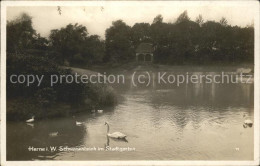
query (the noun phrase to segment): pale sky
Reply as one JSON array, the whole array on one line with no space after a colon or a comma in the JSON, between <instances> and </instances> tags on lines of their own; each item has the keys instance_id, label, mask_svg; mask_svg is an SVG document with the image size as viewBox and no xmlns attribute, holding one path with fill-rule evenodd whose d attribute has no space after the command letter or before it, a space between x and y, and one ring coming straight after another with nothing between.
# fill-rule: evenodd
<instances>
[{"instance_id":1,"label":"pale sky","mask_svg":"<svg viewBox=\"0 0 260 166\"><path fill-rule=\"evenodd\" d=\"M155 2L143 2L130 2L126 5L112 5L108 2L99 6L83 6L79 7L73 6L61 6L61 14L60 16L57 10L57 6L41 7L42 6L20 7L7 7L7 20L15 19L20 13L25 12L32 16L33 28L44 37L48 37L51 29L58 29L67 25L70 23L78 23L86 26L90 35L96 34L101 36L104 40L105 30L111 26L113 21L120 19L122 19L127 25L132 26L136 23L146 22L147 23L152 23L154 17L160 13L163 17L165 22L174 22L179 15L185 10L187 10L189 17L194 21L199 14L203 15L204 21L211 20L219 21L223 16L227 19L229 24L241 26L243 27L254 22L254 13L252 9L245 5L220 5L222 6L208 4L204 5L203 4L191 5L187 3L180 4L172 3L168 1L159 3Z\"/></svg>"}]
</instances>

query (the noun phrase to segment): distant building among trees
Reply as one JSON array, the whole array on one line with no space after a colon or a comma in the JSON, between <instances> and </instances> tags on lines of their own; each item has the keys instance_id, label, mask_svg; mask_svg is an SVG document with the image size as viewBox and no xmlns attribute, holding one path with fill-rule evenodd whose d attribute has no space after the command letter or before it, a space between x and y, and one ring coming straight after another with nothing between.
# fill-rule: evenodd
<instances>
[{"instance_id":1,"label":"distant building among trees","mask_svg":"<svg viewBox=\"0 0 260 166\"><path fill-rule=\"evenodd\" d=\"M136 61L141 62L153 62L153 55L154 49L152 44L150 43L143 43L139 44L136 50Z\"/></svg>"}]
</instances>

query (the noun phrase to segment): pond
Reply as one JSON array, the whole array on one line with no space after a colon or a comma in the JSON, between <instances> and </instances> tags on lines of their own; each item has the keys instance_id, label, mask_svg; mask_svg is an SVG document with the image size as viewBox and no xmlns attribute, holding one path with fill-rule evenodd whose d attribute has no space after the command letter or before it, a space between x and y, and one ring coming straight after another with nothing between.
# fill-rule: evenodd
<instances>
[{"instance_id":1,"label":"pond","mask_svg":"<svg viewBox=\"0 0 260 166\"><path fill-rule=\"evenodd\" d=\"M74 118L70 116L66 117L42 120L29 124L22 122L8 122L7 127L7 160L117 160L253 160L254 148L253 142L254 138L253 127L243 128L244 119L253 119L254 115L254 83L248 84L241 83L233 84L198 83L194 84L184 84L180 86L172 86L166 85L142 87L135 87L130 84L120 85L113 86L119 97L119 104L113 108L104 108L102 113L84 113L76 114ZM106 121L110 124L110 132L118 131L127 135L127 140L118 140L107 138L107 126L103 125ZM75 121L83 122L83 125L76 125ZM50 147L56 148L56 151L51 151ZM27 148L35 148L33 152ZM66 148L74 148L74 150L66 150ZM203 74L202 71L196 74ZM36 148L43 148L43 151ZM57 136L54 132L58 132Z\"/></svg>"}]
</instances>

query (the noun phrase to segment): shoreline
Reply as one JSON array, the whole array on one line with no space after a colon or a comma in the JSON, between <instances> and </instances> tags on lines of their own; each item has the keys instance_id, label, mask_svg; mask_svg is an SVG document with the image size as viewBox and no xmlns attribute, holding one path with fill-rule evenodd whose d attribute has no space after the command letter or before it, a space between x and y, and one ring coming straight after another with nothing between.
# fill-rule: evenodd
<instances>
[{"instance_id":1,"label":"shoreline","mask_svg":"<svg viewBox=\"0 0 260 166\"><path fill-rule=\"evenodd\" d=\"M104 72L110 72L117 71L118 73L118 70L125 72L131 70L139 70L140 66L145 69L166 70L174 70L183 71L187 70L198 71L205 71L205 68L210 70L213 71L222 71L220 70L229 71L235 71L239 68L247 68L254 69L255 64L253 63L230 64L216 63L208 65L203 64L201 65L196 64L194 65L187 64L181 65L170 65L164 64L148 63L128 62L129 63L118 64L114 64L112 65L107 63L98 65L84 66L71 66L66 68L83 69L87 71Z\"/></svg>"}]
</instances>

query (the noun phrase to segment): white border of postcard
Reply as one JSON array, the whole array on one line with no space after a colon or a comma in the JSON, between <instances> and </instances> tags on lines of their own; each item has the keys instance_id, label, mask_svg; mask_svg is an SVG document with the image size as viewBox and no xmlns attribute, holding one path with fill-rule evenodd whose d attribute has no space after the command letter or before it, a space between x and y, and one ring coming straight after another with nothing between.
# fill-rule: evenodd
<instances>
[{"instance_id":1,"label":"white border of postcard","mask_svg":"<svg viewBox=\"0 0 260 166\"><path fill-rule=\"evenodd\" d=\"M58 165L66 166L71 165L72 166L95 165L165 165L259 165L259 106L260 102L259 100L260 88L259 79L260 77L259 72L260 68L259 41L259 1L2 1L1 4L1 103L1 164L4 166L23 166L38 165L36 166L45 165L49 166ZM145 160L132 161L49 161L6 161L6 78L6 12L6 8L10 6L102 6L109 5L126 6L124 5L130 6L141 5L141 3L145 3L146 6L162 5L172 5L201 6L209 6L213 5L224 6L246 6L255 13L254 17L255 35L255 49L254 47L255 58L254 99L254 160L250 161L240 161L222 160L216 161L208 160L184 160L186 161L172 160L168 161L164 160L160 161L156 160L149 161Z\"/></svg>"}]
</instances>

